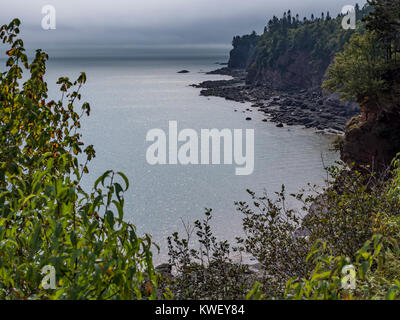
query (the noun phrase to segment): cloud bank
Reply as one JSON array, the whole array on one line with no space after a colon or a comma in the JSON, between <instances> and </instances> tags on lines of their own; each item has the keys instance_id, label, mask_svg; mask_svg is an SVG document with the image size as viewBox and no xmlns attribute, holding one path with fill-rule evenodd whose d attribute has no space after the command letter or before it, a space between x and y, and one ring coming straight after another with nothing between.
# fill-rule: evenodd
<instances>
[{"instance_id":1,"label":"cloud bank","mask_svg":"<svg viewBox=\"0 0 400 320\"><path fill-rule=\"evenodd\" d=\"M321 0L317 2L313 0L282 0L278 1L262 0L148 0L107 0L68 0L13 0L0 10L0 24L8 23L12 18L17 17L23 21L23 30L25 42L38 45L57 46L63 45L67 46L84 44L90 46L126 45L137 46L210 44L217 45L223 44L228 46L234 35L248 33L254 30L261 33L268 19L274 15L281 16L285 10L291 9L293 14L297 13L301 16L319 15L323 12L330 11L333 16L339 13L344 5L355 4L345 0ZM41 22L43 16L41 12L42 7L49 4L56 8L57 24L57 30L42 31ZM366 1L359 1L362 6Z\"/></svg>"}]
</instances>

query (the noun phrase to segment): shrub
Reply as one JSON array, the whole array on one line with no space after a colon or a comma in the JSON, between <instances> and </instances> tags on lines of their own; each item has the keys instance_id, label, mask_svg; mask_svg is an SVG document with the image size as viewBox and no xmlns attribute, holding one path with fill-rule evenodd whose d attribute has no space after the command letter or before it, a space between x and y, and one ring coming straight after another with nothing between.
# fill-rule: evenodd
<instances>
[{"instance_id":1,"label":"shrub","mask_svg":"<svg viewBox=\"0 0 400 320\"><path fill-rule=\"evenodd\" d=\"M354 300L387 299L389 300L400 299L400 284L399 280L400 272L400 253L397 241L391 238L382 237L384 236L377 234L367 241L357 253L354 262L346 256L335 256L331 254L327 248L326 243L317 242L307 259L312 260L316 267L306 279L292 279L288 282L284 297L288 299L307 300L328 300L337 299ZM347 273L346 270L352 270Z\"/></svg>"},{"instance_id":2,"label":"shrub","mask_svg":"<svg viewBox=\"0 0 400 320\"><path fill-rule=\"evenodd\" d=\"M232 250L230 244L226 241L218 241L212 232L210 224L211 216L211 210L206 210L205 217L202 221L196 221L193 226L185 225L186 231L185 237L181 238L178 233L174 233L173 236L168 238L169 248L170 263L174 268L176 274L171 280L164 284L173 292L175 299L244 299L247 293L251 288L255 280L254 276L250 271L248 266L239 261L233 261L231 256ZM192 238L194 232L196 236L195 244L192 243Z\"/></svg>"},{"instance_id":3,"label":"shrub","mask_svg":"<svg viewBox=\"0 0 400 320\"><path fill-rule=\"evenodd\" d=\"M207 218L203 225L196 221L195 226L198 230L200 249L190 249L190 236L183 240L176 233L170 240L170 263L176 268L176 274L173 292L190 292L190 298L227 298L234 292L236 297L275 299L289 298L308 299L333 299L356 298L360 299L384 297L397 284L396 280L399 257L394 249L400 235L400 209L398 181L400 176L400 168L396 160L392 171L388 170L384 176L369 172L367 167L363 173L340 166L335 166L327 169L330 177L325 188L319 189L313 186L307 192L291 195L303 204L301 209L294 210L287 207L287 198L284 187L273 199L265 195L260 197L249 190L252 202L237 202L237 209L243 216L243 229L245 236L237 238L236 247L223 242L216 242L209 225L211 211L207 211ZM363 281L354 293L346 293L341 289L342 269L353 261ZM259 263L259 272L253 272L250 277L244 276L243 271L251 268L241 262L235 262L231 254L237 251L243 256ZM382 258L383 246L386 261L382 268L376 268L375 263ZM221 266L229 266L229 270L233 270L234 278L228 273L223 273ZM389 297L397 297L397 292L393 290ZM211 254L213 259L202 260ZM220 246L227 249L219 251ZM361 259L368 260L368 265ZM253 280L254 286L248 279Z\"/></svg>"},{"instance_id":4,"label":"shrub","mask_svg":"<svg viewBox=\"0 0 400 320\"><path fill-rule=\"evenodd\" d=\"M262 285L263 292L268 296L279 297L284 290L286 282L292 277L300 275L305 276L312 266L304 261L310 249L310 242L305 238L297 233L301 227L301 213L288 208L285 190L283 185L281 192L277 193L274 200L266 195L261 196L257 196L254 192L248 191L252 199L252 203L241 202L237 203L237 209L243 216L243 229L245 236L244 238L236 238L239 245L239 250L243 252L259 263L261 272L259 280Z\"/></svg>"},{"instance_id":5,"label":"shrub","mask_svg":"<svg viewBox=\"0 0 400 320\"><path fill-rule=\"evenodd\" d=\"M388 170L379 174L369 171L368 167L364 168L363 172L334 166L328 169L332 180L326 188L314 195L308 197L305 201L309 213L303 221L303 228L307 231L310 241L314 242L320 240L326 242L329 248L336 254L353 257L363 243L370 239L376 231L376 225L382 225L382 218L398 215L400 211L400 204L397 198L392 195L390 191L392 183L390 177L392 171Z\"/></svg>"},{"instance_id":6,"label":"shrub","mask_svg":"<svg viewBox=\"0 0 400 320\"><path fill-rule=\"evenodd\" d=\"M140 237L136 234L135 226L124 221L124 193L130 184L122 173L107 172L97 180L92 192L86 193L80 186L81 177L88 172L87 164L95 155L93 147L89 145L84 151L79 131L82 115L91 113L89 103L83 103L78 114L75 106L81 99L80 89L87 80L83 72L74 83L67 78L59 78L61 97L60 101L47 101L47 85L44 81L47 55L39 49L29 65L22 40L17 38L20 22L16 19L0 28L0 39L11 46L7 53L6 71L0 74L0 289L0 299L139 299L156 297L157 277L153 269L150 236ZM55 288L46 290L43 286L41 272L45 266L53 267L56 273ZM29 77L23 84L19 85L24 69L29 72ZM84 163L80 164L77 157L87 155Z\"/></svg>"}]
</instances>

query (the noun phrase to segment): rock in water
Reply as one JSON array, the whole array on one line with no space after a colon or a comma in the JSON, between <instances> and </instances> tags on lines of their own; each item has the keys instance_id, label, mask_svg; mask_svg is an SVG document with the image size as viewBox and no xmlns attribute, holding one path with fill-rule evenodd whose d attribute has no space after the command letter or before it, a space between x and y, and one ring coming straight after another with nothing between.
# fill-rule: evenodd
<instances>
[{"instance_id":1,"label":"rock in water","mask_svg":"<svg viewBox=\"0 0 400 320\"><path fill-rule=\"evenodd\" d=\"M190 73L190 71L186 70L182 70L177 73L183 74Z\"/></svg>"}]
</instances>

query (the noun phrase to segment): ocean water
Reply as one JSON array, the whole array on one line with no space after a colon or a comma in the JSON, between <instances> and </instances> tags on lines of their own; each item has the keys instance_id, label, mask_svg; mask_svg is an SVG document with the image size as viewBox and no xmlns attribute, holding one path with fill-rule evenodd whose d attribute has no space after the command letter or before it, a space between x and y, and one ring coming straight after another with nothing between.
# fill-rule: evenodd
<instances>
[{"instance_id":1,"label":"ocean water","mask_svg":"<svg viewBox=\"0 0 400 320\"><path fill-rule=\"evenodd\" d=\"M296 127L278 129L275 124L262 122L264 116L253 107L253 112L246 111L250 104L227 101L221 98L199 96L200 90L189 86L205 80L229 79L229 77L205 74L205 72L218 68L217 62L227 61L226 51L195 54L177 53L166 55L159 53L148 55L130 55L114 58L105 56L87 57L60 57L49 61L46 80L49 86L51 97L58 98L59 94L55 82L59 76L77 77L82 70L86 72L88 81L82 92L84 100L91 104L92 114L83 124L82 131L85 143L95 145L97 156L89 165L90 174L83 181L85 188L91 188L96 178L108 169L123 171L132 184L125 196L125 218L135 224L139 233L150 233L161 248L161 253L155 257L156 262L167 261L166 237L177 231L183 231L182 221L189 222L202 218L205 208L212 208L214 215L212 224L218 238L232 240L241 233L241 216L235 209L234 202L250 200L246 188L261 193L266 191L272 194L280 189L282 184L286 185L288 192L295 192L306 186L308 182L322 184L326 176L323 166L337 160L338 155L329 151L332 138L315 134L313 130L308 130ZM161 128L168 132L168 123L171 119L178 122L178 130L189 128L196 129L255 129L255 170L251 176L235 176L235 165L178 165L150 166L146 160L146 151L150 143L146 142L146 133L153 128ZM190 70L190 74L177 74L182 69ZM246 117L251 117L253 121L246 121Z\"/></svg>"}]
</instances>

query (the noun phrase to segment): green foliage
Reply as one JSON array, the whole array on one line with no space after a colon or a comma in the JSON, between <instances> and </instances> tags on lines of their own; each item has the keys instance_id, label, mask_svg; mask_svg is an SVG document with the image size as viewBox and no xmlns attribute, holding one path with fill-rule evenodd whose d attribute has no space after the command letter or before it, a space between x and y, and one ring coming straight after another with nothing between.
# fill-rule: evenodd
<instances>
[{"instance_id":1,"label":"green foliage","mask_svg":"<svg viewBox=\"0 0 400 320\"><path fill-rule=\"evenodd\" d=\"M345 45L344 51L336 56L334 62L329 68L327 72L327 79L324 83L324 88L342 93L342 98L348 100L354 100L364 105L367 104L375 103L384 92L388 90L388 84L384 77L386 70L385 52L379 44L376 34L372 32L368 32L363 35L354 35L351 39L349 44Z\"/></svg>"},{"instance_id":2,"label":"green foliage","mask_svg":"<svg viewBox=\"0 0 400 320\"><path fill-rule=\"evenodd\" d=\"M343 52L337 55L334 62L329 68L326 75L327 79L324 84L324 89L340 92L344 100L354 100L360 103L362 108L367 111L376 113L389 112L397 112L400 105L400 80L399 76L400 64L398 57L400 50L400 41L398 36L400 29L400 1L377 0L368 2L376 9L365 18L367 32L362 35L357 34L352 37L350 43L346 45Z\"/></svg>"},{"instance_id":3,"label":"green foliage","mask_svg":"<svg viewBox=\"0 0 400 320\"><path fill-rule=\"evenodd\" d=\"M260 282L256 282L256 283L252 289L246 296L246 300L262 300L265 298L265 294L263 294L261 288L262 284Z\"/></svg>"},{"instance_id":4,"label":"green foliage","mask_svg":"<svg viewBox=\"0 0 400 320\"><path fill-rule=\"evenodd\" d=\"M300 20L298 16L292 18L291 11L284 12L284 16L280 19L274 16L265 28L264 33L259 40L257 53L254 59L254 62L249 69L249 80L256 78L259 73L266 69L277 70L282 74L289 72L292 63L289 58L294 59L303 55L304 63L309 63L310 76L322 79L323 75L336 54L342 51L344 46L355 32L354 30L343 30L341 22L344 16L340 15L336 18L332 19L329 14L325 17L323 13L321 18L313 18ZM356 6L356 14L359 19L367 15L371 8L367 6L360 10L359 6ZM356 32L363 32L364 25L359 23Z\"/></svg>"},{"instance_id":5,"label":"green foliage","mask_svg":"<svg viewBox=\"0 0 400 320\"><path fill-rule=\"evenodd\" d=\"M276 193L274 200L266 195L258 196L254 192L248 191L252 199L251 203L241 202L237 203L237 209L243 216L243 222L242 224L245 237L238 237L237 242L239 246L239 251L243 252L254 260L260 263L260 278L258 279L262 285L263 292L268 296L279 296L284 291L284 287L287 280L294 276L301 275L305 276L312 266L304 261L310 249L310 245L306 238L300 236L296 236L296 232L301 228L301 214L292 209L288 208L284 185L280 193Z\"/></svg>"},{"instance_id":6,"label":"green foliage","mask_svg":"<svg viewBox=\"0 0 400 320\"><path fill-rule=\"evenodd\" d=\"M0 299L126 299L142 298L144 295L156 297L150 291L146 292L142 287L146 282L152 290L156 284L150 253L151 240L149 236L142 238L137 236L133 225L123 221L123 191L127 191L115 179L123 175L109 172L100 177L93 193L85 194L73 185L68 177L55 177L52 172L52 157L50 153L42 158L48 168L41 172L36 172L32 175L33 183L29 184L14 175L8 176L9 182L19 189L19 197L8 191L1 193L0 236L1 249L0 258ZM41 283L43 276L40 271L48 264L56 269L57 288L53 290L43 290ZM59 159L66 164L65 156Z\"/></svg>"},{"instance_id":7,"label":"green foliage","mask_svg":"<svg viewBox=\"0 0 400 320\"><path fill-rule=\"evenodd\" d=\"M239 36L234 37L232 43L233 48L230 53L229 66L231 68L247 68L249 63L251 62L251 56L254 52L257 47L260 37L253 30L253 33L249 35L245 35L241 37Z\"/></svg>"},{"instance_id":8,"label":"green foliage","mask_svg":"<svg viewBox=\"0 0 400 320\"><path fill-rule=\"evenodd\" d=\"M369 0L368 3L374 7L374 11L370 13L370 15L365 18L367 25L367 29L376 33L380 43L386 52L386 58L388 62L394 58L396 61L397 55L400 51L400 39L399 35L400 29L400 0Z\"/></svg>"},{"instance_id":9,"label":"green foliage","mask_svg":"<svg viewBox=\"0 0 400 320\"><path fill-rule=\"evenodd\" d=\"M79 131L81 117L90 113L89 103L83 103L78 113L75 106L81 99L80 90L87 78L83 72L74 83L67 78L59 78L61 97L60 101L47 101L47 85L44 81L47 55L39 49L29 65L22 40L17 38L20 22L16 19L0 28L0 40L11 47L7 52L6 71L0 74L0 289L0 299L139 299L156 297L157 277L153 269L150 236L138 237L134 225L124 221L124 194L129 185L127 178L121 173L107 172L96 181L93 191L87 194L80 186L82 175L88 172L87 164L95 154L92 145L84 149ZM43 289L41 271L44 266L53 266L56 272L56 289ZM20 86L24 70L29 73L28 79ZM79 165L78 156L83 157L83 153L87 156L83 165Z\"/></svg>"},{"instance_id":10,"label":"green foliage","mask_svg":"<svg viewBox=\"0 0 400 320\"><path fill-rule=\"evenodd\" d=\"M242 214L244 237L238 237L236 246L231 246L226 242L217 242L209 225L210 211L206 214L207 218L203 223L195 222L200 248L196 249L190 246L189 236L183 240L176 233L170 240L170 262L176 272L172 292L180 294L179 298L215 298L278 299L400 299L398 281L400 274L400 253L397 244L400 239L400 195L399 190L400 172L399 161L394 161L393 170L384 175L369 173L367 166L364 173L337 166L328 169L330 177L325 188L321 189L312 186L308 192L291 195L303 204L301 210L288 209L284 187L273 199L265 195L260 197L250 191L251 202L237 202L237 209ZM343 290L344 268L347 264L355 268L357 281L355 290ZM253 268L231 257L234 252L240 253L240 257L257 262ZM188 236L193 232L188 227ZM211 254L212 258L203 260ZM218 250L224 246L226 250Z\"/></svg>"},{"instance_id":11,"label":"green foliage","mask_svg":"<svg viewBox=\"0 0 400 320\"><path fill-rule=\"evenodd\" d=\"M205 219L194 222L194 227L185 224L186 234L182 239L177 232L173 236L168 238L169 248L170 264L174 267L176 274L172 279L163 284L173 292L175 299L212 299L216 300L221 299L244 299L247 293L251 288L255 278L249 270L247 265L233 261L231 256L232 250L230 244L226 241L218 241L212 232L210 224L211 216L211 210L207 210L205 214ZM192 243L192 236L194 232L196 236L195 244Z\"/></svg>"},{"instance_id":12,"label":"green foliage","mask_svg":"<svg viewBox=\"0 0 400 320\"><path fill-rule=\"evenodd\" d=\"M0 27L0 39L11 47L6 53L9 57L6 63L7 67L6 71L0 74L0 101L1 105L0 114L0 144L2 148L0 158L2 165L2 170L19 171L28 178L32 170L36 169L42 155L49 152L55 155L67 155L66 159L70 165L71 172L76 170L76 162L74 156L82 152L83 144L81 140L81 136L77 131L80 127L80 121L83 115L90 115L90 105L86 102L81 105L81 109L78 114L75 110L74 104L81 100L80 89L86 81L86 76L83 72L76 81L72 82L67 78L61 78L56 82L60 85L61 97L59 101L47 101L47 85L44 78L48 56L42 50L37 50L34 60L29 64L23 45L23 41L17 38L20 22L16 19L8 25ZM95 156L92 145L84 149L88 162ZM19 84L24 70L29 73L29 78L21 85ZM4 184L3 178L4 172L0 171L0 185ZM88 170L83 165L82 169ZM57 167L53 171L57 173Z\"/></svg>"},{"instance_id":13,"label":"green foliage","mask_svg":"<svg viewBox=\"0 0 400 320\"><path fill-rule=\"evenodd\" d=\"M398 281L400 274L400 253L397 241L391 238L385 238L377 234L367 241L357 253L354 261L344 256L335 256L328 252L325 243L317 243L307 259L312 259L316 266L307 279L292 279L288 282L285 294L285 298L289 299L304 300L336 300L340 299L349 300L360 300L381 299L392 300L400 298L400 282ZM353 272L345 273L345 267L349 267ZM354 283L354 287L345 287L352 282Z\"/></svg>"},{"instance_id":14,"label":"green foliage","mask_svg":"<svg viewBox=\"0 0 400 320\"><path fill-rule=\"evenodd\" d=\"M364 242L371 238L375 232L379 232L376 226L381 225L383 217L392 217L397 215L400 210L399 200L391 195L391 183L386 180L391 176L388 172L380 174L368 173L369 168L364 168L365 172L360 172L356 170L344 170L337 167L328 168L332 181L329 187L318 193L305 199L305 202L312 205L307 206L309 214L303 219L303 227L308 233L311 241L323 240L327 242L330 250L337 254L352 257Z\"/></svg>"}]
</instances>

